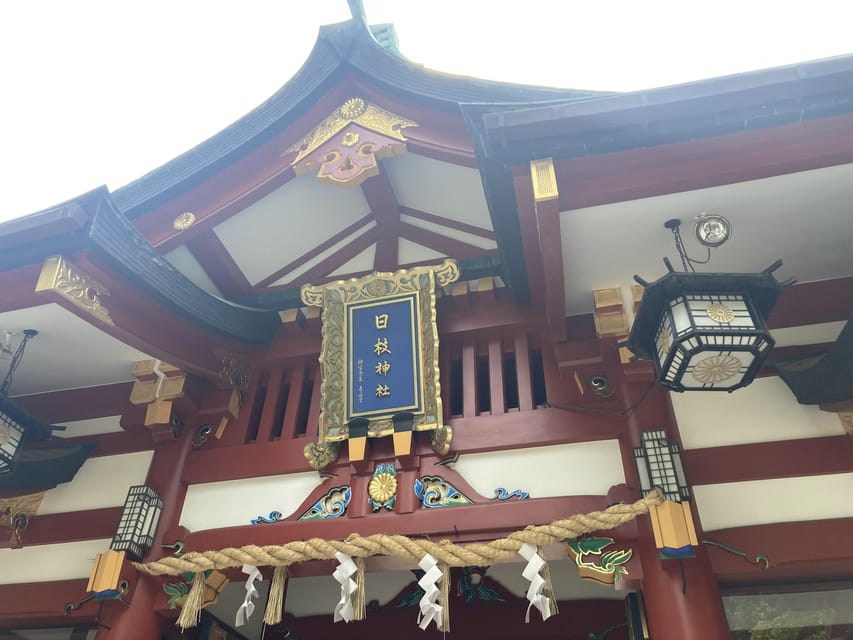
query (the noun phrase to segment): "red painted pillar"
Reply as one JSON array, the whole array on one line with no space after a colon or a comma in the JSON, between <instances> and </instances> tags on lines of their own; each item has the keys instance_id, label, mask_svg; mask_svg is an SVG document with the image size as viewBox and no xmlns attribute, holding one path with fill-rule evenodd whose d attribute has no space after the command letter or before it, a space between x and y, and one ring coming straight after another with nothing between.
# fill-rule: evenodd
<instances>
[{"instance_id":1,"label":"red painted pillar","mask_svg":"<svg viewBox=\"0 0 853 640\"><path fill-rule=\"evenodd\" d=\"M144 559L149 562L172 552L161 548L164 533L177 526L186 493L186 487L181 480L184 463L189 452L195 431L195 427L185 429L179 439L156 443L146 483L157 491L163 500L164 506L152 547ZM156 613L155 608L162 590L162 580L143 574L133 576L129 595L130 607L126 608L118 603L112 602L105 604L101 622L109 628L100 627L95 640L160 640L167 621Z\"/></svg>"},{"instance_id":2,"label":"red painted pillar","mask_svg":"<svg viewBox=\"0 0 853 640\"><path fill-rule=\"evenodd\" d=\"M729 640L730 636L717 580L712 570L705 547L700 544L695 557L683 560L661 560L656 548L649 518L645 516L638 520L640 558L643 571L642 589L650 635L654 640ZM639 489L631 449L640 445L640 433L645 430L665 428L672 442L681 443L666 390L657 384L627 417L628 434L622 442L626 476L629 483ZM640 400L648 384L622 384L623 405L630 406ZM701 530L693 508L697 535L701 539ZM690 469L685 468L686 478L690 482Z\"/></svg>"}]
</instances>

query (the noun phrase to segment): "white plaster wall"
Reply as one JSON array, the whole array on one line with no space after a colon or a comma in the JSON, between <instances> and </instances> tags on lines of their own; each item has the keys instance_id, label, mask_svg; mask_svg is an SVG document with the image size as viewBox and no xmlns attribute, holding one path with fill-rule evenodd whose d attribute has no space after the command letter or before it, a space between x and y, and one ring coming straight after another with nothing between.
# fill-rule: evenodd
<instances>
[{"instance_id":1,"label":"white plaster wall","mask_svg":"<svg viewBox=\"0 0 853 640\"><path fill-rule=\"evenodd\" d=\"M180 520L181 525L192 531L250 524L251 520L261 515L266 516L272 511L279 511L284 518L293 513L312 491L324 481L315 471L302 473L189 485Z\"/></svg>"},{"instance_id":2,"label":"white plaster wall","mask_svg":"<svg viewBox=\"0 0 853 640\"><path fill-rule=\"evenodd\" d=\"M696 486L692 488L703 528L707 531L737 527L782 522L807 521L849 517L853 517L853 499L849 498L853 483L853 473L798 477Z\"/></svg>"},{"instance_id":3,"label":"white plaster wall","mask_svg":"<svg viewBox=\"0 0 853 640\"><path fill-rule=\"evenodd\" d=\"M0 584L13 584L88 578L96 555L109 549L110 538L77 542L32 546L19 549L0 549Z\"/></svg>"},{"instance_id":4,"label":"white plaster wall","mask_svg":"<svg viewBox=\"0 0 853 640\"><path fill-rule=\"evenodd\" d=\"M775 329L770 332L776 343L775 347L781 347L827 343L835 342L847 321L832 322Z\"/></svg>"},{"instance_id":5,"label":"white plaster wall","mask_svg":"<svg viewBox=\"0 0 853 640\"><path fill-rule=\"evenodd\" d=\"M844 434L838 415L821 411L815 406L799 404L793 394L780 378L774 376L756 379L751 385L731 393L713 393L691 392L670 394L684 448L691 449L838 435Z\"/></svg>"},{"instance_id":6,"label":"white plaster wall","mask_svg":"<svg viewBox=\"0 0 853 640\"><path fill-rule=\"evenodd\" d=\"M54 424L66 426L66 430L61 433L61 437L67 438L96 435L123 431L120 425L121 416L108 416L91 419L75 421L59 421Z\"/></svg>"},{"instance_id":7,"label":"white plaster wall","mask_svg":"<svg viewBox=\"0 0 853 640\"><path fill-rule=\"evenodd\" d=\"M618 440L612 439L589 442L529 448L506 451L462 455L454 467L478 493L487 498L494 497L496 488L502 487L511 492L516 489L528 492L532 498L579 495L603 495L614 485L626 482Z\"/></svg>"},{"instance_id":8,"label":"white plaster wall","mask_svg":"<svg viewBox=\"0 0 853 640\"><path fill-rule=\"evenodd\" d=\"M153 454L152 450L118 455L90 458L84 463L71 482L62 484L48 491L37 513L42 514L58 513L121 506L124 504L129 486L144 484Z\"/></svg>"}]
</instances>

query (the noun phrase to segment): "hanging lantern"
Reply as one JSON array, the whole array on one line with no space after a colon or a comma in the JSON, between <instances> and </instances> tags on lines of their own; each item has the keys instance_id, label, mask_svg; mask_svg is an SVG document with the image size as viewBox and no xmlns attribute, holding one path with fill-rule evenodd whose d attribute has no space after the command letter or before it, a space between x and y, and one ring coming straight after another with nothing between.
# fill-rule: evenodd
<instances>
[{"instance_id":1,"label":"hanging lantern","mask_svg":"<svg viewBox=\"0 0 853 640\"><path fill-rule=\"evenodd\" d=\"M688 257L679 229L681 220L670 219L663 225L672 232L676 248L685 271L676 273L667 257L663 259L669 273L650 284L637 275L633 277L645 289L627 342L619 346L627 346L636 357L654 361L657 381L674 391L697 390L717 390L730 392L750 384L775 343L766 325L766 319L779 297L784 286L794 283L794 278L781 283L771 274L783 264L780 259L758 274L696 273L694 265L709 262L711 249L724 243L731 235L731 227L725 217L702 215L697 226L697 237L708 249L708 257L702 261Z\"/></svg>"},{"instance_id":2,"label":"hanging lantern","mask_svg":"<svg viewBox=\"0 0 853 640\"><path fill-rule=\"evenodd\" d=\"M673 271L650 284L635 276L645 289L627 344L636 356L654 361L658 382L675 391L696 390L714 390L731 391L750 384L775 343L766 325L766 319L777 300L785 283L779 283L771 273L783 264L779 260L766 270L757 274L682 273Z\"/></svg>"},{"instance_id":3,"label":"hanging lantern","mask_svg":"<svg viewBox=\"0 0 853 640\"><path fill-rule=\"evenodd\" d=\"M126 499L117 531L109 548L116 551L126 551L128 556L135 561L140 561L144 555L153 543L155 533L163 507L163 500L155 490L145 485L130 486Z\"/></svg>"}]
</instances>

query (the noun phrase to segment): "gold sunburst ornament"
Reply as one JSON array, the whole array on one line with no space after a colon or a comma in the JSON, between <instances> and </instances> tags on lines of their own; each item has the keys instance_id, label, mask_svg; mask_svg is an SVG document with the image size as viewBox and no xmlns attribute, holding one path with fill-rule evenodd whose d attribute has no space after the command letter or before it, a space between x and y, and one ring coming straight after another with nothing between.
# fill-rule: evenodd
<instances>
[{"instance_id":1,"label":"gold sunburst ornament","mask_svg":"<svg viewBox=\"0 0 853 640\"><path fill-rule=\"evenodd\" d=\"M704 384L715 384L729 379L735 376L741 370L741 364L738 359L730 355L718 354L705 358L697 363L693 371L693 376Z\"/></svg>"},{"instance_id":2,"label":"gold sunburst ornament","mask_svg":"<svg viewBox=\"0 0 853 640\"><path fill-rule=\"evenodd\" d=\"M339 108L339 112L342 117L348 120L352 120L363 114L366 109L366 102L361 98L356 97L348 100Z\"/></svg>"},{"instance_id":3,"label":"gold sunburst ornament","mask_svg":"<svg viewBox=\"0 0 853 640\"><path fill-rule=\"evenodd\" d=\"M734 311L730 308L720 303L713 303L706 308L707 317L720 324L726 324L732 322L735 316Z\"/></svg>"},{"instance_id":4,"label":"gold sunburst ornament","mask_svg":"<svg viewBox=\"0 0 853 640\"><path fill-rule=\"evenodd\" d=\"M391 463L381 463L376 468L368 487L368 501L374 512L383 507L389 510L393 510L398 484L396 476L396 471Z\"/></svg>"},{"instance_id":5,"label":"gold sunburst ornament","mask_svg":"<svg viewBox=\"0 0 853 640\"><path fill-rule=\"evenodd\" d=\"M194 213L187 211L175 217L172 224L174 229L181 231L189 228L196 222L196 217Z\"/></svg>"}]
</instances>

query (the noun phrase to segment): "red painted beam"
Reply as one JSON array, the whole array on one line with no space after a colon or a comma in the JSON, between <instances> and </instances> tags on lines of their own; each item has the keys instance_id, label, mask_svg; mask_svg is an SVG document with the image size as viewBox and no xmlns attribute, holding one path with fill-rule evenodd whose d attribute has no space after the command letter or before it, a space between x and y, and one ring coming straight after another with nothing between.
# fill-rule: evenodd
<instances>
[{"instance_id":1,"label":"red painted beam","mask_svg":"<svg viewBox=\"0 0 853 640\"><path fill-rule=\"evenodd\" d=\"M338 243L354 234L371 221L371 217L368 215L361 218L339 232L305 253L270 275L264 278L255 285L256 289L266 288L292 271L326 251Z\"/></svg>"},{"instance_id":2,"label":"red painted beam","mask_svg":"<svg viewBox=\"0 0 853 640\"><path fill-rule=\"evenodd\" d=\"M786 288L772 311L768 320L768 326L772 329L847 320L853 310L853 277L797 284Z\"/></svg>"},{"instance_id":3,"label":"red painted beam","mask_svg":"<svg viewBox=\"0 0 853 640\"><path fill-rule=\"evenodd\" d=\"M575 413L552 408L545 408L532 411L520 411L497 415L450 419L449 423L453 429L453 450L462 454L593 441L619 438L624 429L624 417ZM184 483L191 484L310 471L311 469L303 455L303 446L315 440L315 436L303 436L294 439L237 446L202 447L189 455L181 477ZM431 455L428 438L416 438L415 454ZM231 425L227 429L234 429L238 425Z\"/></svg>"},{"instance_id":4,"label":"red painted beam","mask_svg":"<svg viewBox=\"0 0 853 640\"><path fill-rule=\"evenodd\" d=\"M51 423L60 423L64 421L75 421L123 414L131 407L129 398L133 382L125 382L108 385L14 397L15 402L44 421Z\"/></svg>"},{"instance_id":5,"label":"red painted beam","mask_svg":"<svg viewBox=\"0 0 853 640\"><path fill-rule=\"evenodd\" d=\"M554 163L560 192L560 209L564 211L717 186L843 164L853 162L853 115L843 115L741 133L608 154L559 160Z\"/></svg>"},{"instance_id":6,"label":"red painted beam","mask_svg":"<svg viewBox=\"0 0 853 640\"><path fill-rule=\"evenodd\" d=\"M22 535L24 547L52 544L111 538L115 535L116 530L122 511L122 507L104 508L72 512L38 515L32 517L28 526ZM0 536L0 548L6 548L10 546L6 536Z\"/></svg>"},{"instance_id":7,"label":"red painted beam","mask_svg":"<svg viewBox=\"0 0 853 640\"><path fill-rule=\"evenodd\" d=\"M688 479L691 484L697 485L749 481L776 478L845 473L853 471L853 438L841 436L801 439L686 450L682 454Z\"/></svg>"},{"instance_id":8,"label":"red painted beam","mask_svg":"<svg viewBox=\"0 0 853 640\"><path fill-rule=\"evenodd\" d=\"M398 234L397 229L400 219L398 202L386 175L382 172L364 182L361 187L372 214L379 226L379 232L374 260L374 270L385 272L394 271L398 265Z\"/></svg>"},{"instance_id":9,"label":"red painted beam","mask_svg":"<svg viewBox=\"0 0 853 640\"><path fill-rule=\"evenodd\" d=\"M398 210L401 214L413 217L431 223L491 240L495 240L495 235L493 231L457 220L407 207L401 205Z\"/></svg>"},{"instance_id":10,"label":"red painted beam","mask_svg":"<svg viewBox=\"0 0 853 640\"><path fill-rule=\"evenodd\" d=\"M206 233L198 235L187 243L186 246L207 274L225 297L231 299L237 299L250 291L251 285L245 276L215 232L211 229Z\"/></svg>"},{"instance_id":11,"label":"red painted beam","mask_svg":"<svg viewBox=\"0 0 853 640\"><path fill-rule=\"evenodd\" d=\"M853 572L853 546L849 543L853 536L853 518L837 519L760 525L715 531L705 537L718 541L747 553L750 560L754 560L756 554L763 553L769 557L770 567L766 572L761 566L742 557L709 545L708 552L714 572L722 582L761 582L779 580L795 581L849 577Z\"/></svg>"},{"instance_id":12,"label":"red painted beam","mask_svg":"<svg viewBox=\"0 0 853 640\"><path fill-rule=\"evenodd\" d=\"M358 520L358 533L363 536L390 532L408 536L453 537L458 530L483 539L492 539L532 524L548 523L562 517L604 509L613 502L608 496L570 496L568 497L532 499L510 502L492 502L435 509L421 509L405 514L387 512L374 514ZM317 521L288 521L265 525L250 525L203 531L189 534L186 539L186 551L199 551L248 545L271 545L316 537L328 539L344 539L353 532L354 524L351 518L342 518Z\"/></svg>"},{"instance_id":13,"label":"red painted beam","mask_svg":"<svg viewBox=\"0 0 853 640\"><path fill-rule=\"evenodd\" d=\"M86 593L87 579L50 582L0 585L0 628L43 626L67 626L94 622L98 609L97 603L92 602L80 609L65 615L64 608L67 602L77 603Z\"/></svg>"},{"instance_id":14,"label":"red painted beam","mask_svg":"<svg viewBox=\"0 0 853 640\"><path fill-rule=\"evenodd\" d=\"M35 289L41 269L41 263L0 272L0 289L4 293L0 301L0 312L4 312L41 305L46 303L43 297L35 293Z\"/></svg>"}]
</instances>

